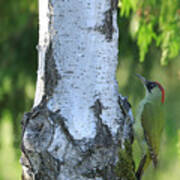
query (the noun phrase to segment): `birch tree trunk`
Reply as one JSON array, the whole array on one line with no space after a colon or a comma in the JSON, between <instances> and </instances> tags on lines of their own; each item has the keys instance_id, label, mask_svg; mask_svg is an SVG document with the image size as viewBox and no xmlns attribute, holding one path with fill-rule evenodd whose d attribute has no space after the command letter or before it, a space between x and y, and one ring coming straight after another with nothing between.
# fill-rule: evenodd
<instances>
[{"instance_id":1,"label":"birch tree trunk","mask_svg":"<svg viewBox=\"0 0 180 180\"><path fill-rule=\"evenodd\" d=\"M118 94L118 86L115 77L118 58L118 38L117 15L117 0L39 0L39 43L38 47L39 57L39 62L37 84L34 105L31 112L26 113L23 120L22 147L22 154L21 161L23 169L23 179L28 180L34 179L41 180L105 180L128 179L126 175L121 172L121 165L127 161L122 154L118 156L120 150L126 152L128 147L126 142L129 142L129 151L132 143L132 125L133 121L127 100ZM129 152L125 155L132 156ZM133 172L133 168L129 171Z\"/></svg>"}]
</instances>

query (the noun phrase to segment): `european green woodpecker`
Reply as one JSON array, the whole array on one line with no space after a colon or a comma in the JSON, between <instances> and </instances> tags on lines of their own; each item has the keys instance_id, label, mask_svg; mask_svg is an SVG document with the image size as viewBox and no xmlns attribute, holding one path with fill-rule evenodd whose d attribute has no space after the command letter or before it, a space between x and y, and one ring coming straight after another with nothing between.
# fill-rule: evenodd
<instances>
[{"instance_id":1,"label":"european green woodpecker","mask_svg":"<svg viewBox=\"0 0 180 180\"><path fill-rule=\"evenodd\" d=\"M142 136L137 134L137 140L142 142L138 142L143 152L143 157L141 161L140 162L139 167L136 174L137 178L137 179L141 179L141 176L146 168L147 168L152 160L154 167L156 167L158 162L158 156L161 139L161 137L164 125L164 122L162 106L165 100L165 93L164 89L161 84L155 81L149 81L145 79L145 78L138 74L136 74L143 84L145 89L145 96L141 102L139 104L136 114L136 121L138 125L142 130L143 134ZM142 139L141 137L143 137L143 141Z\"/></svg>"}]
</instances>

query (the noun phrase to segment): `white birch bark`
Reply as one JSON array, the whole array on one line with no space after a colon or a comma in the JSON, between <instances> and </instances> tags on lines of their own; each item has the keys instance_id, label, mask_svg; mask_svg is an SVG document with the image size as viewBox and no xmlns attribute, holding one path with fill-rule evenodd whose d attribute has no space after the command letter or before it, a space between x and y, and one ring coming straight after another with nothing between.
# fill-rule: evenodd
<instances>
[{"instance_id":1,"label":"white birch bark","mask_svg":"<svg viewBox=\"0 0 180 180\"><path fill-rule=\"evenodd\" d=\"M116 175L114 169L118 160L118 151L125 137L130 138L128 133L132 130L128 126L123 130L124 116L120 109L118 89L117 83L115 78L118 55L118 38L117 15L117 0L39 0L39 43L38 47L39 55L39 62L36 93L35 96L34 107L31 112L26 114L23 123L22 152L23 178L26 179L70 180L119 179Z\"/></svg>"}]
</instances>

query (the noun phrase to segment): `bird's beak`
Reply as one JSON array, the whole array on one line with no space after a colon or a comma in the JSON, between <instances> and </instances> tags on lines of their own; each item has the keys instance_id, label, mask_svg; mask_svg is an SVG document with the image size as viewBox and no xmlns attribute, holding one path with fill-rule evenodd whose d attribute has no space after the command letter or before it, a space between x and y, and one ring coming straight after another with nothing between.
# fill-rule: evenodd
<instances>
[{"instance_id":1,"label":"bird's beak","mask_svg":"<svg viewBox=\"0 0 180 180\"><path fill-rule=\"evenodd\" d=\"M147 80L142 76L136 73L136 76L140 79L143 84L146 84Z\"/></svg>"}]
</instances>

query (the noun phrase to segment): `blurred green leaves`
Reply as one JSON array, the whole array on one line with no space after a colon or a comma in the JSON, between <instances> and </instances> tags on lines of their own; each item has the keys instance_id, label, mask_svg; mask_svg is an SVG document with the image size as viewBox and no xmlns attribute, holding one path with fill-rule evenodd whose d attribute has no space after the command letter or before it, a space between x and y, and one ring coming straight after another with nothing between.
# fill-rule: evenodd
<instances>
[{"instance_id":1,"label":"blurred green leaves","mask_svg":"<svg viewBox=\"0 0 180 180\"><path fill-rule=\"evenodd\" d=\"M134 34L139 48L139 56L140 62L143 62L151 44L155 41L157 47L160 47L161 51L161 61L160 59L162 65L167 65L169 60L175 58L179 54L180 50L180 0L151 0L147 1L137 0L119 0L120 14L121 16L130 17L132 21L138 21L132 24L138 24L138 30L136 25L135 29L136 33ZM138 16L138 18L133 18L133 16ZM132 26L130 30L133 30Z\"/></svg>"},{"instance_id":2,"label":"blurred green leaves","mask_svg":"<svg viewBox=\"0 0 180 180\"><path fill-rule=\"evenodd\" d=\"M11 112L7 110L3 114L3 121L1 121L0 133L1 139L1 145L0 152L1 156L0 167L1 174L0 172L0 180L19 180L21 176L21 169L20 164L18 159L17 161L17 156L14 150L13 141L13 129L11 121L12 117L11 116Z\"/></svg>"},{"instance_id":3,"label":"blurred green leaves","mask_svg":"<svg viewBox=\"0 0 180 180\"><path fill-rule=\"evenodd\" d=\"M0 127L1 131L0 138L0 151L4 158L1 158L0 175L1 173L0 179L20 179L16 178L15 172L10 175L9 176L7 172L3 172L8 169L3 168L3 164L10 163L5 166L10 168L17 172L16 168L20 168L21 165L13 167L13 165L19 164L20 150L21 129L20 122L22 118L24 112L30 109L32 105L34 94L36 75L37 57L37 53L35 47L38 41L37 38L37 26L38 22L37 13L37 2L34 0L26 0L28 1L20 0L9 0L8 2L0 1L0 32L1 36L0 41ZM12 155L8 156L7 152Z\"/></svg>"},{"instance_id":4,"label":"blurred green leaves","mask_svg":"<svg viewBox=\"0 0 180 180\"><path fill-rule=\"evenodd\" d=\"M145 24L139 27L139 31L137 37L137 43L140 49L140 62L143 62L145 58L146 53L147 55L149 45L150 45L154 37L155 40L156 35L153 30L153 25L151 24Z\"/></svg>"}]
</instances>

